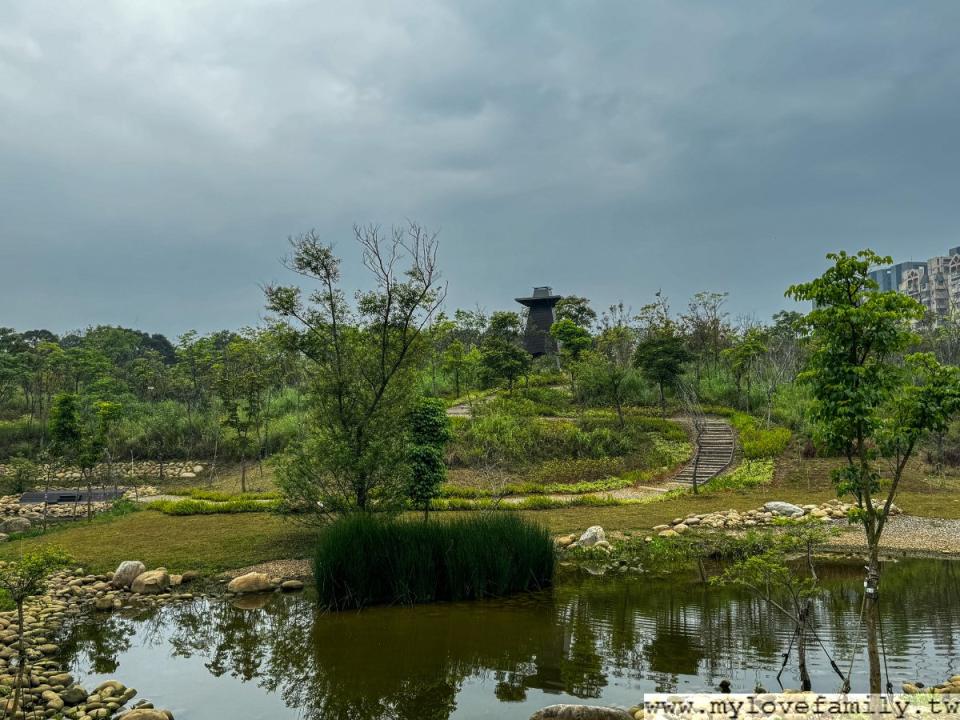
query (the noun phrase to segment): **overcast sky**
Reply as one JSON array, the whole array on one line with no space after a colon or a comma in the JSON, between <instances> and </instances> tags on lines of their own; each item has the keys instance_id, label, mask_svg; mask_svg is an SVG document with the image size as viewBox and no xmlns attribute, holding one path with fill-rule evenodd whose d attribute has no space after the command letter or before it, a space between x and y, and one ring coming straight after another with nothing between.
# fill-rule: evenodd
<instances>
[{"instance_id":1,"label":"overcast sky","mask_svg":"<svg viewBox=\"0 0 960 720\"><path fill-rule=\"evenodd\" d=\"M765 317L784 306L783 288L822 270L825 251L868 246L901 259L923 259L960 243L960 1L690 2L520 0L455 2L427 0L260 1L4 0L0 4L0 325L66 330L107 322L167 333L255 324L264 316L261 284L286 278L280 263L288 236L314 227L341 249L348 288L365 282L352 241L353 222L394 223L410 217L441 231L440 262L449 285L449 307L504 308L534 285L549 284L559 293L587 295L599 308L621 299L638 309L660 288L680 310L697 290L729 291L731 313Z\"/></svg>"}]
</instances>

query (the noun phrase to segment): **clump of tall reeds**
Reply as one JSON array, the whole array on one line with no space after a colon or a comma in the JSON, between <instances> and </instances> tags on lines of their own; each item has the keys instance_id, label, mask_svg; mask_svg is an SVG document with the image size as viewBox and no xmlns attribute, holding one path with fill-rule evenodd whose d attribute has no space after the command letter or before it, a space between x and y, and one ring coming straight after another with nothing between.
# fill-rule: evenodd
<instances>
[{"instance_id":1,"label":"clump of tall reeds","mask_svg":"<svg viewBox=\"0 0 960 720\"><path fill-rule=\"evenodd\" d=\"M500 596L543 588L550 584L554 563L554 547L548 530L512 512L496 512L467 518L441 519L425 522L359 513L342 518L323 530L318 540L314 569L320 604L329 609L354 609L376 604L409 604L448 600L468 600Z\"/></svg>"}]
</instances>

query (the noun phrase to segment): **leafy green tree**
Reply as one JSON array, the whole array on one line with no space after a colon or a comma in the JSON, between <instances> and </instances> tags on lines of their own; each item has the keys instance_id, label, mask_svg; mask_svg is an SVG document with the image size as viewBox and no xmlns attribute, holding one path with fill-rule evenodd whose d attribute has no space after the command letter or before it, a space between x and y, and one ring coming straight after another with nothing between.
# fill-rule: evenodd
<instances>
[{"instance_id":1,"label":"leafy green tree","mask_svg":"<svg viewBox=\"0 0 960 720\"><path fill-rule=\"evenodd\" d=\"M453 339L445 349L443 355L443 366L444 370L453 376L454 384L454 397L460 397L461 393L461 381L464 376L468 366L468 357L466 349L462 341L458 339Z\"/></svg>"},{"instance_id":2,"label":"leafy green tree","mask_svg":"<svg viewBox=\"0 0 960 720\"><path fill-rule=\"evenodd\" d=\"M588 330L597 322L597 313L590 306L588 298L577 296L568 296L560 299L555 306L554 310L556 321L568 320L581 328Z\"/></svg>"},{"instance_id":3,"label":"leafy green tree","mask_svg":"<svg viewBox=\"0 0 960 720\"><path fill-rule=\"evenodd\" d=\"M386 235L376 226L354 228L367 269L372 273L375 289L358 294L355 306L348 303L340 286L340 261L313 231L293 239L289 268L316 283L306 302L299 287L270 286L266 291L268 308L287 322L288 339L310 362L312 416L305 440L291 449L281 465L278 483L288 502L313 511L365 510L396 505L402 497L405 472L406 434L403 421L416 394L417 372L425 351L422 335L445 295L436 263L436 236L413 222Z\"/></svg>"},{"instance_id":4,"label":"leafy green tree","mask_svg":"<svg viewBox=\"0 0 960 720\"><path fill-rule=\"evenodd\" d=\"M532 362L530 354L515 341L497 336L491 336L484 341L480 348L480 363L488 383L506 382L508 392L512 392L517 380L529 372Z\"/></svg>"},{"instance_id":5,"label":"leafy green tree","mask_svg":"<svg viewBox=\"0 0 960 720\"><path fill-rule=\"evenodd\" d=\"M0 564L0 588L6 592L16 607L17 615L16 631L17 635L16 653L17 663L12 700L4 703L5 715L12 717L22 716L22 706L23 688L30 686L28 676L28 644L25 638L28 630L24 615L24 604L29 598L42 594L45 588L45 580L55 570L68 562L68 556L59 547L43 546L38 549L24 553L19 559Z\"/></svg>"},{"instance_id":6,"label":"leafy green tree","mask_svg":"<svg viewBox=\"0 0 960 720\"><path fill-rule=\"evenodd\" d=\"M593 340L588 330L569 318L562 318L553 323L550 329L550 334L558 344L560 357L570 376L572 392L576 393L576 374L577 364L583 352L587 350L592 346Z\"/></svg>"},{"instance_id":7,"label":"leafy green tree","mask_svg":"<svg viewBox=\"0 0 960 720\"><path fill-rule=\"evenodd\" d=\"M119 402L105 401L97 401L94 406L94 410L96 425L96 444L101 450L106 463L107 477L107 482L114 485L114 490L117 491L117 484L114 472L114 462L119 453L118 449L122 441L120 428L123 417L123 406Z\"/></svg>"},{"instance_id":8,"label":"leafy green tree","mask_svg":"<svg viewBox=\"0 0 960 720\"><path fill-rule=\"evenodd\" d=\"M88 506L87 510L88 520L92 518L92 506L90 497L93 470L99 459L100 450L99 437L85 425L82 410L78 396L71 393L63 393L55 396L50 414L49 432L53 448L64 465L74 465L79 468L82 481L86 484L88 492Z\"/></svg>"},{"instance_id":9,"label":"leafy green tree","mask_svg":"<svg viewBox=\"0 0 960 720\"><path fill-rule=\"evenodd\" d=\"M5 477L6 483L5 491L11 494L21 494L35 485L40 476L40 469L38 465L28 458L21 456L15 456L9 460L10 473Z\"/></svg>"},{"instance_id":10,"label":"leafy green tree","mask_svg":"<svg viewBox=\"0 0 960 720\"><path fill-rule=\"evenodd\" d=\"M78 396L69 392L58 395L54 398L50 413L49 426L49 435L53 448L65 463L76 463L83 437Z\"/></svg>"},{"instance_id":11,"label":"leafy green tree","mask_svg":"<svg viewBox=\"0 0 960 720\"><path fill-rule=\"evenodd\" d=\"M626 399L637 386L637 375L632 365L632 359L636 348L637 332L628 321L626 311L622 303L611 307L601 320L601 331L595 342L595 349L583 352L580 367L580 392L584 399L596 403L614 405L621 428L625 427L623 408Z\"/></svg>"},{"instance_id":12,"label":"leafy green tree","mask_svg":"<svg viewBox=\"0 0 960 720\"><path fill-rule=\"evenodd\" d=\"M657 385L662 416L666 416L666 388L676 389L684 370L684 366L693 358L686 347L683 337L666 332L649 333L638 342L633 361L636 368L640 370L648 380Z\"/></svg>"},{"instance_id":13,"label":"leafy green tree","mask_svg":"<svg viewBox=\"0 0 960 720\"><path fill-rule=\"evenodd\" d=\"M568 318L564 318L554 322L550 329L551 336L558 342L562 355L569 360L576 361L582 352L590 348L592 344L592 337L588 330Z\"/></svg>"},{"instance_id":14,"label":"leafy green tree","mask_svg":"<svg viewBox=\"0 0 960 720\"><path fill-rule=\"evenodd\" d=\"M495 337L512 341L519 343L523 330L523 323L519 314L511 311L497 311L491 315L486 333L487 337Z\"/></svg>"},{"instance_id":15,"label":"leafy green tree","mask_svg":"<svg viewBox=\"0 0 960 720\"><path fill-rule=\"evenodd\" d=\"M261 449L263 444L262 435L267 409L266 395L272 381L273 369L262 342L255 332L248 330L244 335L235 338L228 343L215 367L217 392L220 398L223 410L222 425L232 431L239 455L241 476L241 491L246 492L247 462L255 447L255 438L260 439Z\"/></svg>"},{"instance_id":16,"label":"leafy green tree","mask_svg":"<svg viewBox=\"0 0 960 720\"><path fill-rule=\"evenodd\" d=\"M757 327L750 327L744 333L730 348L725 349L722 353L729 363L734 376L738 398L748 412L752 411L751 397L752 393L752 379L768 351L767 341L764 331ZM744 380L746 381L746 395L741 391Z\"/></svg>"},{"instance_id":17,"label":"leafy green tree","mask_svg":"<svg viewBox=\"0 0 960 720\"><path fill-rule=\"evenodd\" d=\"M483 378L488 385L504 382L511 393L518 379L528 373L532 364L532 358L521 345L523 323L518 313L507 311L497 311L492 314L483 340L480 347L480 363L483 374Z\"/></svg>"},{"instance_id":18,"label":"leafy green tree","mask_svg":"<svg viewBox=\"0 0 960 720\"><path fill-rule=\"evenodd\" d=\"M408 416L409 439L410 445L408 449L409 475L407 489L407 496L415 506L423 509L425 521L428 515L430 501L439 496L441 486L446 477L446 468L443 451L445 446L451 437L450 422L443 402L435 398L421 398L411 409Z\"/></svg>"},{"instance_id":19,"label":"leafy green tree","mask_svg":"<svg viewBox=\"0 0 960 720\"><path fill-rule=\"evenodd\" d=\"M789 288L786 295L815 305L805 320L811 331L812 351L801 379L810 385L814 400L810 416L815 436L827 449L845 457L845 463L833 473L839 495L853 497L857 506L854 517L864 528L869 555L866 591L871 693L880 693L880 670L876 642L878 618L879 554L880 542L906 467L921 440L929 433L944 430L960 405L960 368L940 365L931 354L911 354L900 360L917 339L909 326L923 317L923 308L914 299L896 292L878 292L876 283L868 276L871 267L892 262L865 249L852 256L843 252L827 255L833 263L820 278ZM876 463L886 459L891 470L883 481Z\"/></svg>"}]
</instances>

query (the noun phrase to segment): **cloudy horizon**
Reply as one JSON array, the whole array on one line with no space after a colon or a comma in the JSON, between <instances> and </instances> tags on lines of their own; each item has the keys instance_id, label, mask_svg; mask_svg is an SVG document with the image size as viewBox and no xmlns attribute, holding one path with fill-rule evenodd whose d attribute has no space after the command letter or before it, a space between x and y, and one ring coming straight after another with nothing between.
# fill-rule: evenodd
<instances>
[{"instance_id":1,"label":"cloudy horizon","mask_svg":"<svg viewBox=\"0 0 960 720\"><path fill-rule=\"evenodd\" d=\"M589 297L598 309L621 300L637 309L661 289L678 311L697 290L730 292L730 314L766 317L786 306L784 289L821 271L826 251L869 247L900 260L928 258L960 243L956 201L960 86L959 3L609 2L305 2L301 1L103 2L7 0L0 16L0 326L65 331L98 324L117 324L173 336L192 328L204 331L255 324L265 315L260 285L287 278L280 263L288 236L314 228L344 255L344 286L349 290L367 284L352 242L353 223L401 223L408 217L440 232L440 264L449 286L448 307L509 308L535 284Z\"/></svg>"}]
</instances>

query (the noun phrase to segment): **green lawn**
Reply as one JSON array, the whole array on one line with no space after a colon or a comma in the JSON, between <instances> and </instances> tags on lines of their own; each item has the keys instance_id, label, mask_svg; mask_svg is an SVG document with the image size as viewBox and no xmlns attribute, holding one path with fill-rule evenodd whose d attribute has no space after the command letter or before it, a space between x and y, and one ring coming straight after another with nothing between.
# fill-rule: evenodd
<instances>
[{"instance_id":1,"label":"green lawn","mask_svg":"<svg viewBox=\"0 0 960 720\"><path fill-rule=\"evenodd\" d=\"M138 559L152 567L162 565L175 572L192 569L208 574L277 559L310 557L316 530L267 512L230 515L167 516L155 511L145 510L114 518L100 518L89 524L82 522L58 529L43 537L33 537L0 545L0 559L14 558L24 549L50 542L61 546L90 571L101 572L114 569L124 559ZM836 498L828 473L837 460L796 461L782 457L772 484L747 490L702 493L649 504L606 507L584 507L524 512L527 516L543 522L555 534L581 531L590 525L600 525L611 531L647 532L654 526L695 511L699 513L734 508L740 510L754 509L771 500L785 500L799 504L820 503ZM960 519L960 499L955 478L932 482L919 470L908 476L896 502L908 513L920 516ZM435 518L449 517L448 513L434 513Z\"/></svg>"},{"instance_id":2,"label":"green lawn","mask_svg":"<svg viewBox=\"0 0 960 720\"><path fill-rule=\"evenodd\" d=\"M312 539L317 531L269 513L254 513L231 515L168 516L154 511L144 510L113 519L86 523L82 521L51 532L42 537L33 537L0 545L0 559L13 559L24 549L47 543L62 546L80 564L92 572L112 571L123 560L140 560L150 567L164 566L173 573L194 570L208 574L276 559L308 557L312 552Z\"/></svg>"}]
</instances>

